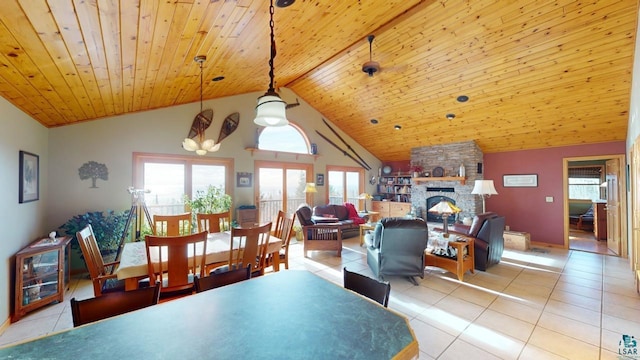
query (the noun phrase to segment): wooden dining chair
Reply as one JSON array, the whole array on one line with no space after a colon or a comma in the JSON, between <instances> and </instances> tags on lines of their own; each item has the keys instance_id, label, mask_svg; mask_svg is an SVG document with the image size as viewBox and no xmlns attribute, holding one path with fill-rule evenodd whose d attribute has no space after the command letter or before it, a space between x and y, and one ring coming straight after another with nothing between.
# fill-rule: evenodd
<instances>
[{"instance_id":1,"label":"wooden dining chair","mask_svg":"<svg viewBox=\"0 0 640 360\"><path fill-rule=\"evenodd\" d=\"M230 211L225 211L227 212L209 214L199 213L196 214L196 218L197 222L198 232L204 231L208 231L210 233L225 231L231 228L231 222Z\"/></svg>"},{"instance_id":2,"label":"wooden dining chair","mask_svg":"<svg viewBox=\"0 0 640 360\"><path fill-rule=\"evenodd\" d=\"M295 212L290 218L285 216L285 212L279 211L276 228L273 232L274 236L282 240L282 246L279 252L279 257L275 260L273 254L267 254L265 265L265 268L273 266L275 261L285 265L285 269L289 269L289 246L291 238L293 234L293 228L295 220Z\"/></svg>"},{"instance_id":3,"label":"wooden dining chair","mask_svg":"<svg viewBox=\"0 0 640 360\"><path fill-rule=\"evenodd\" d=\"M193 282L195 275L204 276L204 272L206 259L207 232L203 231L195 234L180 236L157 236L147 235L145 239L145 244L148 263L148 272L151 282L156 281L160 283L160 289L161 295L168 295L186 293L191 293L194 288ZM153 261L152 253L157 255L158 262Z\"/></svg>"},{"instance_id":4,"label":"wooden dining chair","mask_svg":"<svg viewBox=\"0 0 640 360\"><path fill-rule=\"evenodd\" d=\"M84 300L77 300L73 297L70 301L73 323L74 327L133 311L157 304L159 300L160 288L160 284L154 286L127 291L105 294L103 296L91 298Z\"/></svg>"},{"instance_id":5,"label":"wooden dining chair","mask_svg":"<svg viewBox=\"0 0 640 360\"><path fill-rule=\"evenodd\" d=\"M248 267L231 270L224 272L214 272L207 276L203 277L196 276L194 281L196 294L198 293L220 287L251 279L251 265L246 266Z\"/></svg>"},{"instance_id":6,"label":"wooden dining chair","mask_svg":"<svg viewBox=\"0 0 640 360\"><path fill-rule=\"evenodd\" d=\"M369 298L379 303L387 308L390 294L390 283L385 281L383 282L348 270L345 266L343 269L344 279L344 288L351 290Z\"/></svg>"},{"instance_id":7,"label":"wooden dining chair","mask_svg":"<svg viewBox=\"0 0 640 360\"><path fill-rule=\"evenodd\" d=\"M117 280L115 272L119 263L119 261L105 263L102 256L95 237L92 227L89 223L88 225L76 234L89 274L93 284L94 296L99 298L104 293L120 291L125 291L124 281Z\"/></svg>"},{"instance_id":8,"label":"wooden dining chair","mask_svg":"<svg viewBox=\"0 0 640 360\"><path fill-rule=\"evenodd\" d=\"M173 215L154 215L153 218L155 234L157 236L172 236L187 235L191 234L191 224L192 216L190 212L186 213Z\"/></svg>"},{"instance_id":9,"label":"wooden dining chair","mask_svg":"<svg viewBox=\"0 0 640 360\"><path fill-rule=\"evenodd\" d=\"M270 222L259 226L248 228L232 228L231 232L230 247L230 255L228 264L212 270L211 273L219 273L246 267L251 264L251 271L252 277L256 276L263 275L266 258L266 253L268 245L272 223Z\"/></svg>"}]
</instances>

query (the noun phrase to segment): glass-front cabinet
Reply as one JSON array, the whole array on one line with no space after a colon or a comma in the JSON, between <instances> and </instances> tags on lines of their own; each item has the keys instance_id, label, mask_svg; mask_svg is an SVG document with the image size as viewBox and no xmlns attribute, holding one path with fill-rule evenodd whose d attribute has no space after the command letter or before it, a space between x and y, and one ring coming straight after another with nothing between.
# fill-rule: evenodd
<instances>
[{"instance_id":1,"label":"glass-front cabinet","mask_svg":"<svg viewBox=\"0 0 640 360\"><path fill-rule=\"evenodd\" d=\"M29 312L54 302L62 302L65 289L69 283L69 271L70 267L68 249L72 237L59 237L54 239L42 239L34 242L20 251L16 255L16 268L14 313L11 320L13 322L17 321Z\"/></svg>"}]
</instances>

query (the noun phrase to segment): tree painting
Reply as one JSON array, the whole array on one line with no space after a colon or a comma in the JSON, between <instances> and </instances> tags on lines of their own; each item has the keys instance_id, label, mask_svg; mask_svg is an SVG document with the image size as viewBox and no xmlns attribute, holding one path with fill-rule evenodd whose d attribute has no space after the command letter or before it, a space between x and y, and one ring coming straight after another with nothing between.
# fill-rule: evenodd
<instances>
[{"instance_id":1,"label":"tree painting","mask_svg":"<svg viewBox=\"0 0 640 360\"><path fill-rule=\"evenodd\" d=\"M96 179L108 180L108 169L106 165L99 163L95 161L90 161L83 164L79 169L79 176L81 180L92 179L92 184L91 188L97 188L96 183Z\"/></svg>"}]
</instances>

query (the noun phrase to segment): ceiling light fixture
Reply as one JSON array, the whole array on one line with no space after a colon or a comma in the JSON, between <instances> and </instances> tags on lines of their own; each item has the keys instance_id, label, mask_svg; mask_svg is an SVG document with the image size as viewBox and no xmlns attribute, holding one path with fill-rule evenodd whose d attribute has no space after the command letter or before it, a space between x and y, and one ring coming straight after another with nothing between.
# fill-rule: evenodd
<instances>
[{"instance_id":1,"label":"ceiling light fixture","mask_svg":"<svg viewBox=\"0 0 640 360\"><path fill-rule=\"evenodd\" d=\"M395 125L394 128L396 130L401 130L402 127L399 125Z\"/></svg>"},{"instance_id":2,"label":"ceiling light fixture","mask_svg":"<svg viewBox=\"0 0 640 360\"><path fill-rule=\"evenodd\" d=\"M457 101L460 102L465 102L469 100L469 97L465 95L461 95L457 97Z\"/></svg>"},{"instance_id":3,"label":"ceiling light fixture","mask_svg":"<svg viewBox=\"0 0 640 360\"><path fill-rule=\"evenodd\" d=\"M447 115L446 113L446 118L449 120L453 120L456 116L456 115L452 113L448 113Z\"/></svg>"},{"instance_id":4,"label":"ceiling light fixture","mask_svg":"<svg viewBox=\"0 0 640 360\"><path fill-rule=\"evenodd\" d=\"M197 135L199 142L196 141L188 137L184 139L182 145L185 150L190 151L194 151L199 155L204 155L208 152L217 152L220 148L220 143L215 144L215 141L210 139L206 140L204 135L206 127L205 122L208 120L202 115L203 111L203 63L206 59L206 55L198 55L193 59L200 65L200 113L196 116L197 128Z\"/></svg>"},{"instance_id":5,"label":"ceiling light fixture","mask_svg":"<svg viewBox=\"0 0 640 360\"><path fill-rule=\"evenodd\" d=\"M379 122L378 120L374 118L375 119L372 119L370 120L371 124L378 124Z\"/></svg>"},{"instance_id":6,"label":"ceiling light fixture","mask_svg":"<svg viewBox=\"0 0 640 360\"><path fill-rule=\"evenodd\" d=\"M270 13L270 38L271 40L269 65L270 69L269 75L270 79L269 87L266 93L257 99L258 103L256 107L256 117L253 122L260 126L268 126L272 127L289 125L289 123L286 117L286 104L275 91L274 86L274 59L276 55L276 44L274 38L274 22L273 18L274 10L273 0L271 0L269 9ZM290 5L294 1L282 1L278 0L278 5L282 7Z\"/></svg>"}]
</instances>

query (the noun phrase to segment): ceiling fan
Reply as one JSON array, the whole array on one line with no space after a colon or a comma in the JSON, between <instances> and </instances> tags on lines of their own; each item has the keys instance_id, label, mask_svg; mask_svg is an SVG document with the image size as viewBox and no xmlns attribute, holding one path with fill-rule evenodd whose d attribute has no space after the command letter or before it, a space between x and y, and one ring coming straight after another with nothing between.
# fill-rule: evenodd
<instances>
[{"instance_id":1,"label":"ceiling fan","mask_svg":"<svg viewBox=\"0 0 640 360\"><path fill-rule=\"evenodd\" d=\"M378 62L372 60L372 43L375 37L373 34L372 34L367 37L367 39L369 43L370 57L369 61L364 63L361 70L369 75L369 77L373 77L374 73L380 71L380 66Z\"/></svg>"}]
</instances>

